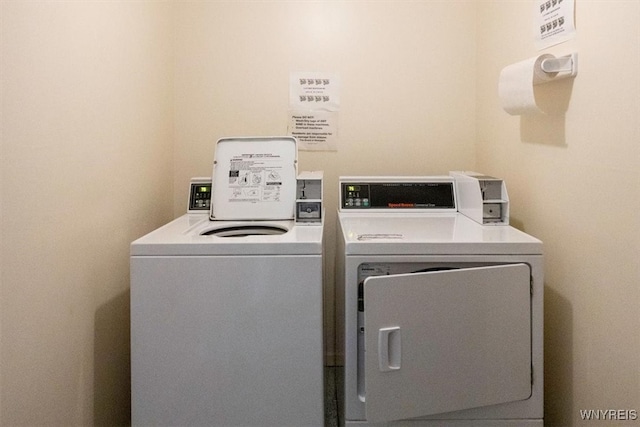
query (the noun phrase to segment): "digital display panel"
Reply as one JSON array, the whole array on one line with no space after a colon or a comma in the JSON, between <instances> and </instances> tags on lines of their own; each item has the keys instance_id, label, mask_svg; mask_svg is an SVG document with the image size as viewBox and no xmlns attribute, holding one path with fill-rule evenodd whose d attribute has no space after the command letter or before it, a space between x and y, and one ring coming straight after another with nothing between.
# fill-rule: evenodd
<instances>
[{"instance_id":1,"label":"digital display panel","mask_svg":"<svg viewBox=\"0 0 640 427\"><path fill-rule=\"evenodd\" d=\"M389 182L382 183L353 184L349 183L343 184L342 198L341 203L343 208L350 209L455 209L453 182L409 182L405 183Z\"/></svg>"},{"instance_id":2,"label":"digital display panel","mask_svg":"<svg viewBox=\"0 0 640 427\"><path fill-rule=\"evenodd\" d=\"M189 211L204 211L209 210L210 206L211 190L211 184L191 183L191 190L189 200Z\"/></svg>"}]
</instances>

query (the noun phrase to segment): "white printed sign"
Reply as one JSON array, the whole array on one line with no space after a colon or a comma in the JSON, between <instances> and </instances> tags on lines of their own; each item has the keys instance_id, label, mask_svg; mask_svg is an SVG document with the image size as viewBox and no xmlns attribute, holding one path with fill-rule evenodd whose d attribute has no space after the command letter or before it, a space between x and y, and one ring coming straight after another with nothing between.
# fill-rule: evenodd
<instances>
[{"instance_id":1,"label":"white printed sign","mask_svg":"<svg viewBox=\"0 0 640 427\"><path fill-rule=\"evenodd\" d=\"M536 47L540 50L566 41L575 36L574 9L574 0L538 0L535 2L535 29L536 35L535 39Z\"/></svg>"},{"instance_id":2,"label":"white printed sign","mask_svg":"<svg viewBox=\"0 0 640 427\"><path fill-rule=\"evenodd\" d=\"M288 134L298 139L298 146L299 150L318 151L336 151L338 139L338 113L340 101L339 96L339 81L337 75L321 73L292 73L290 79L290 109L288 129Z\"/></svg>"}]
</instances>

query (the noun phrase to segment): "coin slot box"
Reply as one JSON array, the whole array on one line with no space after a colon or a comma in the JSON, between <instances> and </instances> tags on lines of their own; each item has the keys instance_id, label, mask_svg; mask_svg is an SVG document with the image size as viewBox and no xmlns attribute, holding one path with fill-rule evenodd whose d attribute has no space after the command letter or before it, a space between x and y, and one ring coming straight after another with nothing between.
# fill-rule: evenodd
<instances>
[{"instance_id":1,"label":"coin slot box","mask_svg":"<svg viewBox=\"0 0 640 427\"><path fill-rule=\"evenodd\" d=\"M458 211L466 216L483 225L509 225L509 200L504 180L474 172L460 172L456 171L449 174L455 178L456 189L458 200Z\"/></svg>"},{"instance_id":2,"label":"coin slot box","mask_svg":"<svg viewBox=\"0 0 640 427\"><path fill-rule=\"evenodd\" d=\"M323 209L322 205L323 193L323 172L319 171L314 171L310 172L302 172L298 175L296 189L296 207L295 218L296 224L303 225L318 225L322 223L322 213Z\"/></svg>"}]
</instances>

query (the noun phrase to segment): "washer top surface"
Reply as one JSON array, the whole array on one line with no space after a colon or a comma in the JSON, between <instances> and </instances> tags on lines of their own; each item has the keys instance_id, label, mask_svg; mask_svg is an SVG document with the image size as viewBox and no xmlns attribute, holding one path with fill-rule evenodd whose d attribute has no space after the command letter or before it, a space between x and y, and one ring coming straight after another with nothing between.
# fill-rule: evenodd
<instances>
[{"instance_id":1,"label":"washer top surface","mask_svg":"<svg viewBox=\"0 0 640 427\"><path fill-rule=\"evenodd\" d=\"M349 213L339 212L338 216L347 255L395 255L454 254L458 255L475 254L507 255L512 254L542 254L542 242L535 238L511 226L484 226L458 213L426 214L383 214Z\"/></svg>"},{"instance_id":2,"label":"washer top surface","mask_svg":"<svg viewBox=\"0 0 640 427\"><path fill-rule=\"evenodd\" d=\"M273 221L211 221L207 214L186 214L138 239L131 244L131 256L166 256L177 255L182 256L197 255L317 255L322 253L323 225L307 226L296 226L293 220ZM252 230L247 231L247 226L252 226Z\"/></svg>"}]
</instances>

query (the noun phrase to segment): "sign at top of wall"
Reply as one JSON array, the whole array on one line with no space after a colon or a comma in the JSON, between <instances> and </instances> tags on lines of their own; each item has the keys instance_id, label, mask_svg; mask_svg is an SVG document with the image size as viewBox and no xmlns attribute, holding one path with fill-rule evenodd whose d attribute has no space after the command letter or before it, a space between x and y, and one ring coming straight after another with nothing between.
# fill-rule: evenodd
<instances>
[{"instance_id":1,"label":"sign at top of wall","mask_svg":"<svg viewBox=\"0 0 640 427\"><path fill-rule=\"evenodd\" d=\"M538 50L540 50L566 41L574 37L576 32L575 28L574 17L575 0L539 0L534 3L535 8L534 12L535 20L535 43Z\"/></svg>"},{"instance_id":2,"label":"sign at top of wall","mask_svg":"<svg viewBox=\"0 0 640 427\"><path fill-rule=\"evenodd\" d=\"M306 73L299 73L291 73L290 78L289 105L290 109L288 129L288 134L298 139L298 146L299 150L318 151L337 151L338 139L338 114L340 101L339 96L339 80L336 74L314 72Z\"/></svg>"}]
</instances>

